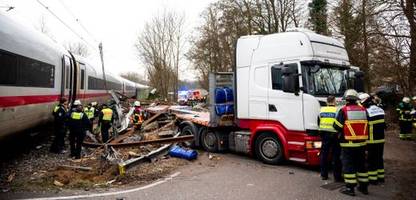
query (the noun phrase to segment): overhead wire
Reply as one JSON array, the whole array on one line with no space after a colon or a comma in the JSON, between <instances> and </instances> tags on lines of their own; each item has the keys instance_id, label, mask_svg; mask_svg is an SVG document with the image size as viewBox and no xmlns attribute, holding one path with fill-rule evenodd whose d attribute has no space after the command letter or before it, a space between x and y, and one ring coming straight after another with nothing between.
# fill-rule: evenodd
<instances>
[{"instance_id":1,"label":"overhead wire","mask_svg":"<svg viewBox=\"0 0 416 200\"><path fill-rule=\"evenodd\" d=\"M43 7L53 16L59 21L67 28L79 38L92 48L93 48L95 51L97 47L96 47L86 40L71 27L60 18L47 6L39 0L35 0Z\"/></svg>"},{"instance_id":2,"label":"overhead wire","mask_svg":"<svg viewBox=\"0 0 416 200\"><path fill-rule=\"evenodd\" d=\"M93 42L99 43L99 42L91 33L82 23L80 19L77 17L75 15L71 10L64 2L63 0L59 0L60 3L64 8L74 19L85 32L95 41Z\"/></svg>"}]
</instances>

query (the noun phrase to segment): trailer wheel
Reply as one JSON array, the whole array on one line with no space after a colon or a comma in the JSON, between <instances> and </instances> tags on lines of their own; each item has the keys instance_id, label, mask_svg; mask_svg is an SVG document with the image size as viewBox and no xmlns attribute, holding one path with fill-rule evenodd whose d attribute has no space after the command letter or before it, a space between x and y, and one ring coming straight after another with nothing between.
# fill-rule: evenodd
<instances>
[{"instance_id":1,"label":"trailer wheel","mask_svg":"<svg viewBox=\"0 0 416 200\"><path fill-rule=\"evenodd\" d=\"M267 164L279 164L283 161L284 157L283 154L284 154L282 145L278 138L272 133L264 133L258 136L255 142L255 152L257 157L263 162Z\"/></svg>"},{"instance_id":2,"label":"trailer wheel","mask_svg":"<svg viewBox=\"0 0 416 200\"><path fill-rule=\"evenodd\" d=\"M180 136L181 135L195 135L195 134L197 130L195 126L191 125L186 125L186 126L182 128ZM195 146L195 140L190 141L182 142L183 145L187 147L194 148Z\"/></svg>"},{"instance_id":3,"label":"trailer wheel","mask_svg":"<svg viewBox=\"0 0 416 200\"><path fill-rule=\"evenodd\" d=\"M218 139L215 133L215 132L207 130L203 131L202 130L201 141L202 145L205 150L209 152L217 152L218 150Z\"/></svg>"}]
</instances>

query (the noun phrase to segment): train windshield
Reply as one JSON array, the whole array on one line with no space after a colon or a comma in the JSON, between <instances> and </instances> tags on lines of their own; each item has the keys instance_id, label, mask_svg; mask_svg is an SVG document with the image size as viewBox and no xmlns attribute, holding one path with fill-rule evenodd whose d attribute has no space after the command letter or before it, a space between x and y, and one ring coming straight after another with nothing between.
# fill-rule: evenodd
<instances>
[{"instance_id":1,"label":"train windshield","mask_svg":"<svg viewBox=\"0 0 416 200\"><path fill-rule=\"evenodd\" d=\"M335 66L328 64L302 64L304 91L312 95L317 96L328 96L326 95L342 96L348 88L347 77L347 72L348 74L347 68L340 68L339 66Z\"/></svg>"}]
</instances>

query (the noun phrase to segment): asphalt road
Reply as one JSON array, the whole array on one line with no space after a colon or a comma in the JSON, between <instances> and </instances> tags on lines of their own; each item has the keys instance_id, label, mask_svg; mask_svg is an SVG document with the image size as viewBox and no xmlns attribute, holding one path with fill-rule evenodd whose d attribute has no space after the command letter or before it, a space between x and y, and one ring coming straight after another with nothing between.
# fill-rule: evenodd
<instances>
[{"instance_id":1,"label":"asphalt road","mask_svg":"<svg viewBox=\"0 0 416 200\"><path fill-rule=\"evenodd\" d=\"M86 199L168 199L254 199L258 200L265 199L328 199L332 200L339 199L415 199L416 188L413 184L415 177L415 160L416 142L398 140L395 134L390 134L385 147L386 181L385 185L369 186L370 195L364 195L358 192L356 197L350 197L339 193L338 189L330 190L320 187L332 181L321 181L318 171L290 163L278 166L273 166L264 164L247 156L231 154L214 154L214 159L208 159L208 153L202 152L197 160L177 170L172 178L168 178L143 186L132 186L121 189L111 189L97 193L91 191L65 192L57 194L39 194L31 196L24 194L20 196L25 198L38 196L69 199L77 198ZM80 195L65 197L62 195L75 195ZM8 197L19 198L19 195Z\"/></svg>"}]
</instances>

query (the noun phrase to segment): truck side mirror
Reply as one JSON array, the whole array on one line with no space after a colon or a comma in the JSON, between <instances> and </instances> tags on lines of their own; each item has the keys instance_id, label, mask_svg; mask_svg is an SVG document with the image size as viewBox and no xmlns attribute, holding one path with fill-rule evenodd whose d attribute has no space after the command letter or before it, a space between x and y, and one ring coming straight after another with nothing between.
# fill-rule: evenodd
<instances>
[{"instance_id":1,"label":"truck side mirror","mask_svg":"<svg viewBox=\"0 0 416 200\"><path fill-rule=\"evenodd\" d=\"M354 85L354 89L358 92L364 92L364 72L360 71L358 71L354 73L355 78Z\"/></svg>"},{"instance_id":2,"label":"truck side mirror","mask_svg":"<svg viewBox=\"0 0 416 200\"><path fill-rule=\"evenodd\" d=\"M286 66L282 69L283 83L283 90L284 92L295 93L295 95L298 95L299 91L299 74L297 73L297 69L293 66Z\"/></svg>"}]
</instances>

